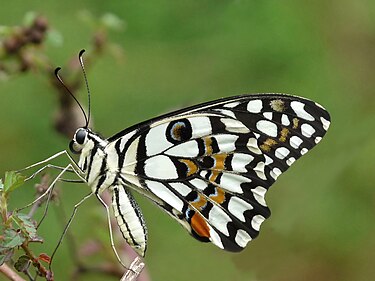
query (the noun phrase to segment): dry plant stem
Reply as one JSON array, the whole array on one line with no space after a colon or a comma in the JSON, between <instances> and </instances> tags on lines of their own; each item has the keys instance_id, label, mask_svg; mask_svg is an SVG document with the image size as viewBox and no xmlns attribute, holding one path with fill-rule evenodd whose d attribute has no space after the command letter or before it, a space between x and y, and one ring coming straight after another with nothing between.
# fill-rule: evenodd
<instances>
[{"instance_id":1,"label":"dry plant stem","mask_svg":"<svg viewBox=\"0 0 375 281\"><path fill-rule=\"evenodd\" d=\"M140 257L136 257L132 263L131 263L130 267L121 279L120 281L135 281L137 280L139 275L142 271L145 265L145 264Z\"/></svg>"},{"instance_id":2,"label":"dry plant stem","mask_svg":"<svg viewBox=\"0 0 375 281\"><path fill-rule=\"evenodd\" d=\"M5 263L4 264L0 266L0 272L10 280L15 281L27 281L21 277L14 271Z\"/></svg>"}]
</instances>

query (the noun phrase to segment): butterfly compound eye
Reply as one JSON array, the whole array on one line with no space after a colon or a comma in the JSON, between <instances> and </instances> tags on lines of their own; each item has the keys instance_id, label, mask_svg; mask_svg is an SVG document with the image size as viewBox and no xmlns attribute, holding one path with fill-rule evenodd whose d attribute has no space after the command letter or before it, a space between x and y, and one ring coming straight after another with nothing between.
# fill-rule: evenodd
<instances>
[{"instance_id":1,"label":"butterfly compound eye","mask_svg":"<svg viewBox=\"0 0 375 281\"><path fill-rule=\"evenodd\" d=\"M75 134L73 140L70 142L69 147L72 153L79 154L83 147L82 145L84 144L87 137L87 131L84 129L78 129Z\"/></svg>"},{"instance_id":2,"label":"butterfly compound eye","mask_svg":"<svg viewBox=\"0 0 375 281\"><path fill-rule=\"evenodd\" d=\"M81 129L77 131L75 135L75 140L77 143L82 145L84 142L86 138L87 134L87 132L85 130Z\"/></svg>"}]
</instances>

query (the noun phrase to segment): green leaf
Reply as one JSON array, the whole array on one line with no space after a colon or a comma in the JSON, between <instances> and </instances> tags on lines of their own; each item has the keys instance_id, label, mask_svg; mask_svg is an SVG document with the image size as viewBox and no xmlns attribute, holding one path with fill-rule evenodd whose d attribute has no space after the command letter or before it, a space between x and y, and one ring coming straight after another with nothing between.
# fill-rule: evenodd
<instances>
[{"instance_id":1,"label":"green leaf","mask_svg":"<svg viewBox=\"0 0 375 281\"><path fill-rule=\"evenodd\" d=\"M7 193L11 192L23 184L25 179L25 176L22 175L13 171L7 171L9 172L5 172L4 188L4 192L8 192Z\"/></svg>"},{"instance_id":2,"label":"green leaf","mask_svg":"<svg viewBox=\"0 0 375 281\"><path fill-rule=\"evenodd\" d=\"M1 244L1 247L5 248L9 248L11 249L20 246L25 240L25 238L20 231L16 231L12 229L6 229L4 232L4 239Z\"/></svg>"},{"instance_id":3,"label":"green leaf","mask_svg":"<svg viewBox=\"0 0 375 281\"><path fill-rule=\"evenodd\" d=\"M25 272L29 267L31 263L31 261L29 257L25 255L21 255L23 256L20 256L14 265L15 269L20 272Z\"/></svg>"},{"instance_id":4,"label":"green leaf","mask_svg":"<svg viewBox=\"0 0 375 281\"><path fill-rule=\"evenodd\" d=\"M15 215L15 219L18 221L19 225L24 232L29 236L30 240L33 240L38 237L36 233L37 229L36 230L37 225L36 221L27 215L22 213L17 213L19 214Z\"/></svg>"}]
</instances>

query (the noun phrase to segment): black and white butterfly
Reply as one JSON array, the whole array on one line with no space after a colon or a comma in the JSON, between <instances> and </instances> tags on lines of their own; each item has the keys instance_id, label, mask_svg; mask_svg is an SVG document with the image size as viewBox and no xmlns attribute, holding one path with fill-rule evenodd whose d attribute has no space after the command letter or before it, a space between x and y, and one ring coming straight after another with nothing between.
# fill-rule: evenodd
<instances>
[{"instance_id":1,"label":"black and white butterfly","mask_svg":"<svg viewBox=\"0 0 375 281\"><path fill-rule=\"evenodd\" d=\"M278 177L290 167L295 161L314 147L322 138L330 126L330 116L324 108L311 100L284 94L253 94L225 98L197 105L163 115L135 125L122 131L107 139L103 138L88 127L88 119L85 126L77 129L70 144L71 152L80 153L78 167L70 164L69 169L76 169L98 197L106 189L111 192L113 210L122 233L127 242L139 255L144 256L147 246L147 228L141 211L130 191L135 190L150 199L178 222L196 239L203 242L211 242L219 248L230 251L241 251L252 239L257 238L261 224L271 215L265 201L265 194Z\"/></svg>"}]
</instances>

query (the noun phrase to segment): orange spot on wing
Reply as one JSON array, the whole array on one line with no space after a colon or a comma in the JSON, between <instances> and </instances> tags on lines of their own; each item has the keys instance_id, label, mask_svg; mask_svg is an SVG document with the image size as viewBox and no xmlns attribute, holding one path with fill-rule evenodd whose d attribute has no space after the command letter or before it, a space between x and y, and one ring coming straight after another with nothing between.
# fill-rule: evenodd
<instances>
[{"instance_id":1,"label":"orange spot on wing","mask_svg":"<svg viewBox=\"0 0 375 281\"><path fill-rule=\"evenodd\" d=\"M222 204L225 200L225 193L223 189L216 187L217 194L213 195L210 195L210 197L211 199L219 204Z\"/></svg>"},{"instance_id":2,"label":"orange spot on wing","mask_svg":"<svg viewBox=\"0 0 375 281\"><path fill-rule=\"evenodd\" d=\"M278 139L282 142L285 142L287 139L288 133L289 135L289 130L287 128L283 128L280 133L280 138Z\"/></svg>"},{"instance_id":3,"label":"orange spot on wing","mask_svg":"<svg viewBox=\"0 0 375 281\"><path fill-rule=\"evenodd\" d=\"M277 143L274 139L268 138L268 140L267 138L261 146L260 144L260 148L264 151L268 152L270 151L272 146L276 145Z\"/></svg>"},{"instance_id":4,"label":"orange spot on wing","mask_svg":"<svg viewBox=\"0 0 375 281\"><path fill-rule=\"evenodd\" d=\"M227 156L227 154L216 154L218 155L214 155L213 157L215 160L215 167L214 165L213 169L224 170L225 168L225 160Z\"/></svg>"},{"instance_id":5,"label":"orange spot on wing","mask_svg":"<svg viewBox=\"0 0 375 281\"><path fill-rule=\"evenodd\" d=\"M194 231L200 236L209 238L210 236L210 231L208 226L206 222L202 216L198 213L196 213L192 216L191 221L191 226Z\"/></svg>"},{"instance_id":6,"label":"orange spot on wing","mask_svg":"<svg viewBox=\"0 0 375 281\"><path fill-rule=\"evenodd\" d=\"M183 163L188 167L187 176L190 176L194 174L198 171L198 167L197 166L193 161L186 159L180 159L179 161Z\"/></svg>"},{"instance_id":7,"label":"orange spot on wing","mask_svg":"<svg viewBox=\"0 0 375 281\"><path fill-rule=\"evenodd\" d=\"M291 128L296 129L297 129L299 124L299 119L297 118L293 118L293 127Z\"/></svg>"},{"instance_id":8,"label":"orange spot on wing","mask_svg":"<svg viewBox=\"0 0 375 281\"><path fill-rule=\"evenodd\" d=\"M215 181L219 175L220 173L220 172L216 170L212 170L212 171L211 175L209 179L211 182L215 182Z\"/></svg>"},{"instance_id":9,"label":"orange spot on wing","mask_svg":"<svg viewBox=\"0 0 375 281\"><path fill-rule=\"evenodd\" d=\"M199 196L199 200L198 201L190 202L190 204L198 210L201 210L203 206L205 206L207 202L207 201L203 196L197 195Z\"/></svg>"},{"instance_id":10,"label":"orange spot on wing","mask_svg":"<svg viewBox=\"0 0 375 281\"><path fill-rule=\"evenodd\" d=\"M212 155L213 151L212 146L212 141L211 137L208 137L204 138L204 143L205 147L206 155Z\"/></svg>"}]
</instances>

